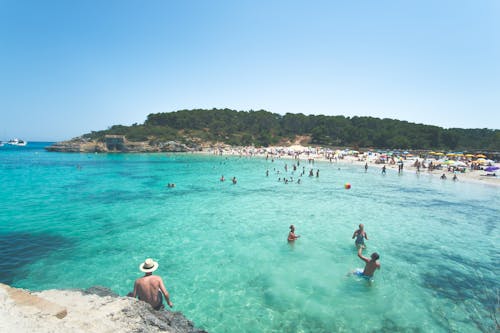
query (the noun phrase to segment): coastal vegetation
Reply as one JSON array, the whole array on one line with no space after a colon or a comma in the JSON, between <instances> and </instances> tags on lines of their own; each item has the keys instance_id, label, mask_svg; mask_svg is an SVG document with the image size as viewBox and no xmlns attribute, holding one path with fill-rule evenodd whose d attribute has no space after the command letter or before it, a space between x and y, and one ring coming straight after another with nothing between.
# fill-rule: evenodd
<instances>
[{"instance_id":1,"label":"coastal vegetation","mask_svg":"<svg viewBox=\"0 0 500 333\"><path fill-rule=\"evenodd\" d=\"M371 117L356 117L294 114L290 113L282 115L262 110L239 111L228 109L194 109L162 113L149 114L143 124L134 124L130 126L118 125L111 126L106 130L96 131L83 135L84 139L103 141L106 135L124 135L129 141L147 141L151 144L173 140L189 145L204 142L219 142L231 145L244 146L250 145L261 146L277 145L295 142L301 137L307 137L309 142L300 142L304 144L327 146L371 147L382 149L435 149L456 151L461 150L477 150L500 151L500 129L471 129L451 128L447 129L436 126L412 123L393 119L382 119Z\"/></svg>"}]
</instances>

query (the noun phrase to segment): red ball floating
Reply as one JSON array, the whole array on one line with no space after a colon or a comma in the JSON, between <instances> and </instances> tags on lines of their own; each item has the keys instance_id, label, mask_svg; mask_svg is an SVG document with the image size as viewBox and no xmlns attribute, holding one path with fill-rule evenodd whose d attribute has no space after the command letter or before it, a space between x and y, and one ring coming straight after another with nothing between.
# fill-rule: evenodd
<instances>
[{"instance_id":1,"label":"red ball floating","mask_svg":"<svg viewBox=\"0 0 500 333\"><path fill-rule=\"evenodd\" d=\"M349 183L345 183L344 188L348 190L349 189L351 188L351 184Z\"/></svg>"}]
</instances>

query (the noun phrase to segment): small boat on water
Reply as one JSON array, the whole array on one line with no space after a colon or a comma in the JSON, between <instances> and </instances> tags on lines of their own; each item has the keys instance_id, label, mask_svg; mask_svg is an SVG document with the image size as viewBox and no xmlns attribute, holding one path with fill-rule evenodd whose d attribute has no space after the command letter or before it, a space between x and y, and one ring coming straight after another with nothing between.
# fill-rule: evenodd
<instances>
[{"instance_id":1,"label":"small boat on water","mask_svg":"<svg viewBox=\"0 0 500 333\"><path fill-rule=\"evenodd\" d=\"M15 146L25 146L27 145L27 141L22 140L17 138L15 138L8 141L7 144Z\"/></svg>"}]
</instances>

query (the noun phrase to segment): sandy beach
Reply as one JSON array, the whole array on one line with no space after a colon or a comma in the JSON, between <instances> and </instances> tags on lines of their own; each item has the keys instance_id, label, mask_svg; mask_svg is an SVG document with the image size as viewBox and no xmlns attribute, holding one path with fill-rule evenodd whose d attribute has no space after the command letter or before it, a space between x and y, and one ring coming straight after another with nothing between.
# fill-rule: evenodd
<instances>
[{"instance_id":1,"label":"sandy beach","mask_svg":"<svg viewBox=\"0 0 500 333\"><path fill-rule=\"evenodd\" d=\"M403 163L403 173L418 173L431 176L440 177L444 174L447 178L443 181L452 181L455 173L457 177L457 181L462 181L486 185L496 186L500 186L500 170L489 172L483 169L489 166L500 168L500 162L490 161L481 166L480 170L473 170L469 165L476 160L474 159L467 160L459 159L467 165L460 171L448 170L446 163L447 159L430 157L417 157L406 158L402 156L394 158L394 163L378 163L381 154L369 152L351 154L348 150L342 151L333 151L307 147L297 144L287 147L269 147L265 148L243 147L232 147L228 145L221 146L218 148L208 148L204 149L199 153L206 154L229 156L244 156L259 157L281 159L300 159L301 161L310 159L342 165L355 165L363 167L367 164L369 169L378 168L381 172L384 164L387 170L397 173L399 160ZM422 168L418 171L414 165L416 160L423 162L427 165L431 162L438 163L440 167L436 169Z\"/></svg>"}]
</instances>

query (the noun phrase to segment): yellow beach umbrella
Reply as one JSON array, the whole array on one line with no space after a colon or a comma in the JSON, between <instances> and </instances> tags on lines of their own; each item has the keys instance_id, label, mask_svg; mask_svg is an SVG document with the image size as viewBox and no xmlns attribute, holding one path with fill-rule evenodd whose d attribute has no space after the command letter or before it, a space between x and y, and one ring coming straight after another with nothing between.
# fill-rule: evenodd
<instances>
[{"instance_id":1,"label":"yellow beach umbrella","mask_svg":"<svg viewBox=\"0 0 500 333\"><path fill-rule=\"evenodd\" d=\"M466 154L465 157L474 157L474 155L472 154Z\"/></svg>"},{"instance_id":2,"label":"yellow beach umbrella","mask_svg":"<svg viewBox=\"0 0 500 333\"><path fill-rule=\"evenodd\" d=\"M477 158L486 158L486 156L482 154L478 154L474 156Z\"/></svg>"},{"instance_id":3,"label":"yellow beach umbrella","mask_svg":"<svg viewBox=\"0 0 500 333\"><path fill-rule=\"evenodd\" d=\"M446 156L455 156L455 154L453 153L447 153Z\"/></svg>"},{"instance_id":4,"label":"yellow beach umbrella","mask_svg":"<svg viewBox=\"0 0 500 333\"><path fill-rule=\"evenodd\" d=\"M445 155L443 154L445 153L437 152L435 153L434 154L434 155L441 156Z\"/></svg>"}]
</instances>

